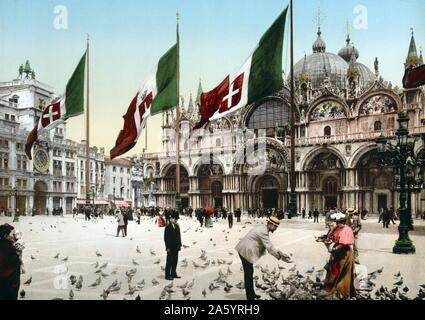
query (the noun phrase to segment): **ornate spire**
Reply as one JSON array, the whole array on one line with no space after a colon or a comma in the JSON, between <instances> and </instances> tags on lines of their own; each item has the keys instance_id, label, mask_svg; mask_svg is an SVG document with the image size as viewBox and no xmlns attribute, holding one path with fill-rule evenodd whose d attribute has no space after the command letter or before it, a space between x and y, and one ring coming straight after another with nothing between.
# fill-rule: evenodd
<instances>
[{"instance_id":1,"label":"ornate spire","mask_svg":"<svg viewBox=\"0 0 425 320\"><path fill-rule=\"evenodd\" d=\"M190 98L187 111L190 115L194 113L194 106L193 102L192 93L190 93Z\"/></svg>"},{"instance_id":2,"label":"ornate spire","mask_svg":"<svg viewBox=\"0 0 425 320\"><path fill-rule=\"evenodd\" d=\"M405 64L406 68L418 66L420 63L420 59L417 53L417 50L414 35L414 31L412 27L411 30L412 34L409 48L408 55L406 59L406 63Z\"/></svg>"},{"instance_id":3,"label":"ornate spire","mask_svg":"<svg viewBox=\"0 0 425 320\"><path fill-rule=\"evenodd\" d=\"M196 105L200 105L200 97L203 91L201 82L201 78L200 77L199 82L198 89L196 98L195 103Z\"/></svg>"},{"instance_id":4,"label":"ornate spire","mask_svg":"<svg viewBox=\"0 0 425 320\"><path fill-rule=\"evenodd\" d=\"M420 60L420 65L423 65L424 64L423 59L422 48L420 48L420 58L419 56Z\"/></svg>"},{"instance_id":5,"label":"ornate spire","mask_svg":"<svg viewBox=\"0 0 425 320\"><path fill-rule=\"evenodd\" d=\"M311 78L306 72L306 63L307 57L305 53L304 56L302 68L302 71L300 75L300 79L298 79L302 82L308 81L312 79Z\"/></svg>"}]
</instances>

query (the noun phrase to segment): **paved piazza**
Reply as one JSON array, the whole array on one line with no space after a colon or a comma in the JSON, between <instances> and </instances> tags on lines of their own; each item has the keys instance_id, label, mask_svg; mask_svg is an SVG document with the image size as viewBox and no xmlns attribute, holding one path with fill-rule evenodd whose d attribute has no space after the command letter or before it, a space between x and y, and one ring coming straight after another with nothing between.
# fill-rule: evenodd
<instances>
[{"instance_id":1,"label":"paved piazza","mask_svg":"<svg viewBox=\"0 0 425 320\"><path fill-rule=\"evenodd\" d=\"M13 224L21 233L26 246L23 257L26 271L21 277L21 286L26 292L25 299L41 300L59 298L68 299L69 291L73 289L74 299L96 300L103 299L100 294L116 280L122 285L120 291L109 293L108 300L135 299L139 294L141 299L158 300L164 287L171 282L164 279L165 253L163 237L164 229L156 226L151 218L143 217L140 226L134 221L129 222L127 238L115 238L116 224L114 217L106 217L95 222L86 222L80 214L76 219L71 216L62 217L21 217L19 222ZM259 219L251 220L244 217L229 230L226 220L220 220L211 228L200 228L197 220L183 217L179 220L184 248L180 252L177 272L183 278L174 280L173 293L165 295L165 299L245 300L244 290L235 287L243 278L240 260L234 248L240 238L245 235L253 225L265 222ZM418 252L413 255L394 255L391 251L398 234L397 227L391 224L390 229L383 230L376 217L370 217L363 225L359 240L360 258L362 265L366 266L369 273L383 267L383 272L374 280L378 289L381 284L391 289L395 280L394 274L400 271L406 286L410 289L407 293L408 298L414 298L419 290L419 284L425 284L425 274L423 268L425 241L425 222L415 219L415 231L410 234ZM298 218L290 220L283 220L277 231L271 235L272 242L283 251L293 254L294 263L289 265L277 260L268 254L261 259L255 269L255 276L261 277L261 268L281 270L283 276L289 275L289 269L295 265L302 275L314 265L316 271L323 267L328 258L328 254L323 244L314 242L314 236L322 235L325 230L323 218L319 224ZM211 291L208 286L218 277L220 271L228 275L226 281L233 286L227 293L222 286ZM146 286L141 290L129 295L128 279L125 273L132 269L137 270L130 283L134 287L144 279ZM70 283L70 275L83 276L82 290L76 290ZM186 297L178 286L193 279L194 283ZM108 261L106 268L102 269L103 275L96 273L95 263L101 265ZM272 299L258 288L257 293L262 295L262 299ZM12 218L0 217L0 223L12 222ZM100 276L101 280L99 285L89 288ZM201 250L205 250L207 259L201 260ZM30 285L22 284L32 276ZM188 261L187 266L183 268L184 260Z\"/></svg>"}]
</instances>

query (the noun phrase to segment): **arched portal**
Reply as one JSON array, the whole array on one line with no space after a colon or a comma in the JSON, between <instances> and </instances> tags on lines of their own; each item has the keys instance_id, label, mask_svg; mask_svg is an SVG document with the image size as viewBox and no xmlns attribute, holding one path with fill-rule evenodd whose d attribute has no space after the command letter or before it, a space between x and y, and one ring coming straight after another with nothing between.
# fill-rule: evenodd
<instances>
[{"instance_id":1,"label":"arched portal","mask_svg":"<svg viewBox=\"0 0 425 320\"><path fill-rule=\"evenodd\" d=\"M393 186L394 180L394 174L393 169L386 166L382 166L378 164L378 159L379 155L376 148L365 153L359 160L356 166L358 177L359 190L361 190L359 207L367 209L371 213L378 213L380 209L389 208L393 206L394 198L394 190Z\"/></svg>"},{"instance_id":2,"label":"arched portal","mask_svg":"<svg viewBox=\"0 0 425 320\"><path fill-rule=\"evenodd\" d=\"M217 164L203 164L199 165L199 166L195 172L195 174L198 178L198 184L200 195L200 203L201 207L217 207L223 205L223 198L222 194L223 186L223 169L221 165Z\"/></svg>"},{"instance_id":3,"label":"arched portal","mask_svg":"<svg viewBox=\"0 0 425 320\"><path fill-rule=\"evenodd\" d=\"M339 155L327 149L323 149L312 158L305 164L306 186L309 192L306 194L305 207L310 210L318 209L319 211L327 208L342 207L343 201L343 194L340 187L344 184L342 178L344 174L343 162Z\"/></svg>"},{"instance_id":4,"label":"arched portal","mask_svg":"<svg viewBox=\"0 0 425 320\"><path fill-rule=\"evenodd\" d=\"M176 165L171 165L168 169L163 179L163 186L165 194L165 206L170 207L175 207L176 178ZM189 176L187 171L184 166L180 165L180 194L182 201L182 207L186 209L189 205Z\"/></svg>"},{"instance_id":5,"label":"arched portal","mask_svg":"<svg viewBox=\"0 0 425 320\"><path fill-rule=\"evenodd\" d=\"M279 203L279 183L277 179L273 176L269 175L265 175L258 181L257 186L257 193L259 197L260 207L263 209L277 209L281 207Z\"/></svg>"},{"instance_id":6,"label":"arched portal","mask_svg":"<svg viewBox=\"0 0 425 320\"><path fill-rule=\"evenodd\" d=\"M48 189L47 185L44 181L38 180L34 185L34 204L35 214L39 215L46 214L46 210L47 204L46 206L47 198L47 193Z\"/></svg>"}]
</instances>

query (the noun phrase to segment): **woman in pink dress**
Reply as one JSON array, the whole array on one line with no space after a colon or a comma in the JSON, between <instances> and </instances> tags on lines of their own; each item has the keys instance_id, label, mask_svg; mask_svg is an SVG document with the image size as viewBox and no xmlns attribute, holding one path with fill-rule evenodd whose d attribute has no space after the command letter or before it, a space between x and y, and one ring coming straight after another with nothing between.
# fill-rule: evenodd
<instances>
[{"instance_id":1,"label":"woman in pink dress","mask_svg":"<svg viewBox=\"0 0 425 320\"><path fill-rule=\"evenodd\" d=\"M352 247L354 243L354 235L352 229L346 225L346 216L339 212L331 215L331 219L335 221L337 225L332 230L324 241L330 254L330 259L326 267L327 273L323 288L327 293L329 295L337 295L343 298L348 298L355 297L356 293L354 285L354 259Z\"/></svg>"}]
</instances>

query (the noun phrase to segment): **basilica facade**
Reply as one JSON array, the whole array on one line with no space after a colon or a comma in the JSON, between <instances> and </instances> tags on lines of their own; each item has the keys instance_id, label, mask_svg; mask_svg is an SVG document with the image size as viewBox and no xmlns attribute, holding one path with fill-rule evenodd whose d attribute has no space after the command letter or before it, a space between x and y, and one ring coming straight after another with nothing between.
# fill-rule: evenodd
<instances>
[{"instance_id":1,"label":"basilica facade","mask_svg":"<svg viewBox=\"0 0 425 320\"><path fill-rule=\"evenodd\" d=\"M298 210L322 210L328 207L367 209L370 213L377 213L380 208L398 207L397 171L378 164L376 139L382 134L395 142L395 133L398 128L398 112L405 111L410 119L409 124L410 140L418 139L415 152L425 150L421 138L425 133L425 87L402 91L380 76L378 57L375 61L373 71L360 62L361 55L348 36L344 47L337 54L326 52L326 44L319 29L310 55L306 55L294 66L296 110L295 166L297 203ZM180 124L180 173L182 204L193 208L222 206L232 211L239 207L246 212L250 209L263 208L278 208L288 211L290 184L290 130L289 119L290 95L287 78L281 91L249 106L228 117L210 123L200 130L192 129L199 119L197 107L202 89L200 83L195 103L191 97L187 106L183 109ZM146 199L154 199L157 206L175 206L176 184L175 174L176 160L175 113L163 114L162 140L162 153L140 155L144 180L142 193ZM423 65L422 53L417 51L413 33L404 67ZM411 199L412 213L425 210L425 192L419 189L412 191Z\"/></svg>"}]
</instances>

